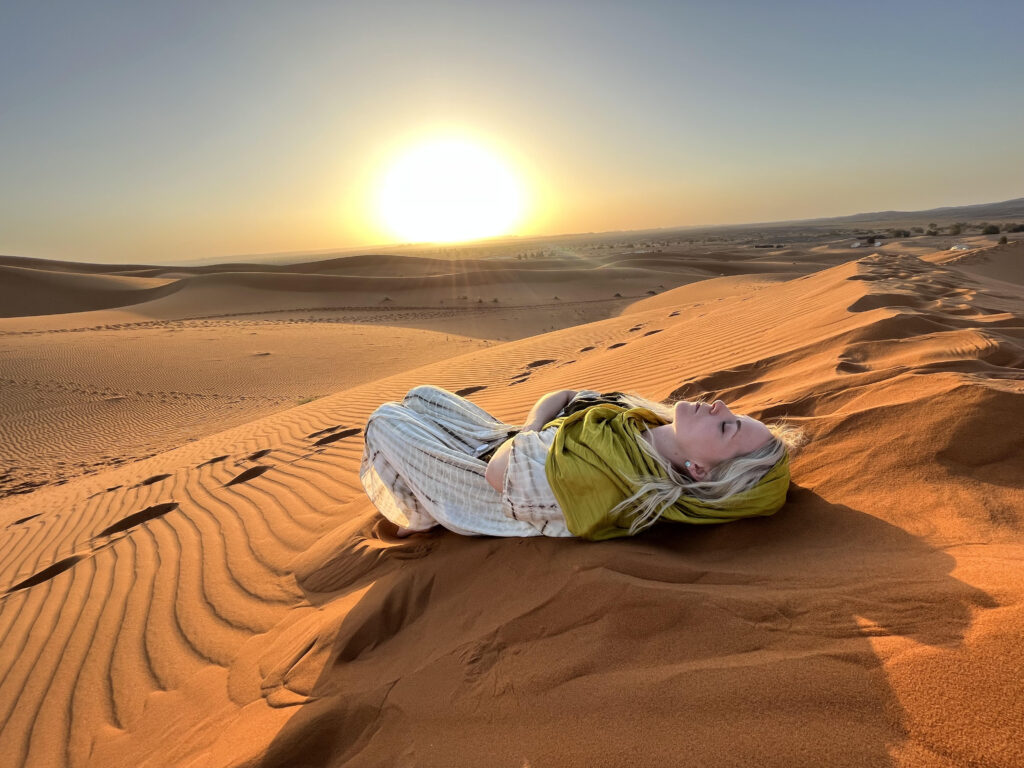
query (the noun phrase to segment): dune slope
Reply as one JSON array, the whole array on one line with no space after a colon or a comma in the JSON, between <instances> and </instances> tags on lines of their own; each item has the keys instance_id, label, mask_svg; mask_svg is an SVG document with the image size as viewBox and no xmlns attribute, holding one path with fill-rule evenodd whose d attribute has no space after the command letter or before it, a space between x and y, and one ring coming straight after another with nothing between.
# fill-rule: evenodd
<instances>
[{"instance_id":1,"label":"dune slope","mask_svg":"<svg viewBox=\"0 0 1024 768\"><path fill-rule=\"evenodd\" d=\"M26 766L253 766L796 765L1015 766L1023 760L1016 727L1024 719L1021 492L1024 411L1024 301L984 277L911 257L876 254L808 276L704 302L658 307L485 349L358 386L126 466L0 502L0 755ZM494 414L515 424L543 392L564 387L624 388L662 399L710 391L756 417L791 417L812 439L795 461L791 500L776 516L721 526L663 525L635 539L596 543L572 540L468 538L441 531L398 539L364 496L357 477L364 421L376 406L426 382L462 391Z\"/></svg>"}]
</instances>

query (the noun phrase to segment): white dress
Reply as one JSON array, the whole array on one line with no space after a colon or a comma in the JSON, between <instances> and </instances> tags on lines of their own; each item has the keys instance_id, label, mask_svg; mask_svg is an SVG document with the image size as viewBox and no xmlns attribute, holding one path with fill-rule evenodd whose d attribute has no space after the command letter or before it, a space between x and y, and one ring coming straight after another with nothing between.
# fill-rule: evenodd
<instances>
[{"instance_id":1,"label":"white dress","mask_svg":"<svg viewBox=\"0 0 1024 768\"><path fill-rule=\"evenodd\" d=\"M419 531L439 525L462 535L570 537L564 517L547 481L543 465L557 428L540 431L522 431L514 436L501 494L485 480L486 462L478 457L505 441L518 427L501 422L472 402L442 388L425 384L411 389L400 403L392 401L382 404L369 416L364 433L365 444L360 467L360 480L369 497L381 514L397 525Z\"/></svg>"}]
</instances>

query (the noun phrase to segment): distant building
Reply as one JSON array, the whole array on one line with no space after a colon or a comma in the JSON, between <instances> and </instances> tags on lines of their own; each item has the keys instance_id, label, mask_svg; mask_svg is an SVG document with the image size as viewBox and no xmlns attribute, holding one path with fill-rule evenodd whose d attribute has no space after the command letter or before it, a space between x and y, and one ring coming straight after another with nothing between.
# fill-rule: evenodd
<instances>
[{"instance_id":1,"label":"distant building","mask_svg":"<svg viewBox=\"0 0 1024 768\"><path fill-rule=\"evenodd\" d=\"M949 250L956 251L962 251L971 250L971 246L964 244L957 244L952 246Z\"/></svg>"},{"instance_id":2,"label":"distant building","mask_svg":"<svg viewBox=\"0 0 1024 768\"><path fill-rule=\"evenodd\" d=\"M882 245L882 241L872 234L865 237L859 237L858 240L851 244L851 247L872 246L877 247Z\"/></svg>"}]
</instances>

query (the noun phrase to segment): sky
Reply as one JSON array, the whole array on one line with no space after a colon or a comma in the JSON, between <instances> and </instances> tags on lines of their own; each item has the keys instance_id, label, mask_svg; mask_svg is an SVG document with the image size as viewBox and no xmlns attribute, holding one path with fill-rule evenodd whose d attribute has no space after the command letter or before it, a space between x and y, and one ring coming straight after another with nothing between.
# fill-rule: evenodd
<instances>
[{"instance_id":1,"label":"sky","mask_svg":"<svg viewBox=\"0 0 1024 768\"><path fill-rule=\"evenodd\" d=\"M1024 196L1024 45L1020 44L1024 4L1016 0L957 2L914 0L723 2L533 2L334 2L234 0L196 2L0 0L0 254L113 263L173 263L239 255L382 245L402 240L381 225L375 190L398 156L430 136L468 136L514 171L525 189L524 218L511 234L531 235L772 221L991 202Z\"/></svg>"}]
</instances>

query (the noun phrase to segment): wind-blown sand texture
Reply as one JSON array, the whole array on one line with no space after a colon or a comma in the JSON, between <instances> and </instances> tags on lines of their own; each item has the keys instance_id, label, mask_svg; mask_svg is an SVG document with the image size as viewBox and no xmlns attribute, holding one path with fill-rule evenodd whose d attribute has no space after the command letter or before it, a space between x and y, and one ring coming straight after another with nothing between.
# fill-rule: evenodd
<instances>
[{"instance_id":1,"label":"wind-blown sand texture","mask_svg":"<svg viewBox=\"0 0 1024 768\"><path fill-rule=\"evenodd\" d=\"M1020 766L1024 701L1024 537L1024 301L1014 271L1024 247L1015 243L971 264L879 252L790 280L752 279L752 285L686 285L654 296L627 312L376 375L373 366L313 402L251 420L144 459L0 500L0 756L17 766L598 766ZM812 439L794 461L790 502L775 516L720 526L663 525L634 539L596 543L576 540L471 538L439 530L399 540L364 495L357 476L365 420L376 406L426 382L462 392L504 420L520 423L538 396L559 388L627 389L660 399L710 393L759 418L791 417ZM238 389L262 361L241 349ZM348 350L325 342L325 354L344 367ZM29 330L28 318L12 318L4 331ZM171 398L163 405L178 419L185 410ZM4 413L4 442L16 438Z\"/></svg>"},{"instance_id":2,"label":"wind-blown sand texture","mask_svg":"<svg viewBox=\"0 0 1024 768\"><path fill-rule=\"evenodd\" d=\"M692 284L692 302L704 291L722 296L815 270L845 256L787 250L784 260L734 248L710 264L707 255L659 257L652 268L650 255L602 254L586 259L552 259L526 264L513 259L460 261L402 256L358 256L286 265L226 264L173 271L157 266L81 264L0 256L0 382L5 392L0 408L0 498L140 459L339 390L499 343L615 316L655 300L675 286ZM705 279L722 271L758 273Z\"/></svg>"}]
</instances>

